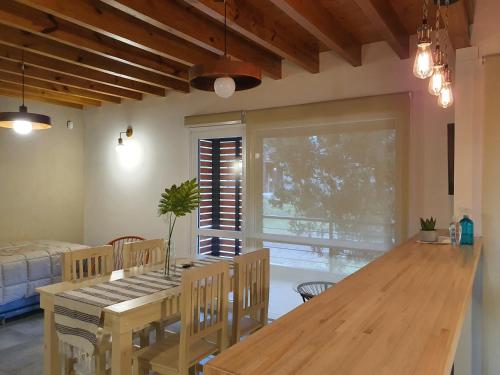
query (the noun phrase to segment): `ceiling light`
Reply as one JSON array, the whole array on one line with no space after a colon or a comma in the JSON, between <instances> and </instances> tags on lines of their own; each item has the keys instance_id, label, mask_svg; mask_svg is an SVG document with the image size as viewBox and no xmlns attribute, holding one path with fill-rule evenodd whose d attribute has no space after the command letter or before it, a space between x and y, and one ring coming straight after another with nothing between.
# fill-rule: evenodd
<instances>
[{"instance_id":1,"label":"ceiling light","mask_svg":"<svg viewBox=\"0 0 500 375\"><path fill-rule=\"evenodd\" d=\"M27 108L25 105L25 75L24 54L23 52L22 67L22 104L19 108L19 112L0 112L0 127L9 128L13 129L16 133L24 135L29 133L33 130L42 130L52 128L50 117L42 114L29 113Z\"/></svg>"},{"instance_id":2,"label":"ceiling light","mask_svg":"<svg viewBox=\"0 0 500 375\"><path fill-rule=\"evenodd\" d=\"M417 43L417 51L414 63L413 70L414 75L418 78L423 79L430 77L433 72L433 60L431 46L432 43L431 36L432 27L428 24L427 20L428 0L424 0L423 5L423 16L422 25L418 28L417 33L418 42Z\"/></svg>"},{"instance_id":3,"label":"ceiling light","mask_svg":"<svg viewBox=\"0 0 500 375\"><path fill-rule=\"evenodd\" d=\"M445 68L445 81L439 95L438 100L438 105L443 108L448 108L452 106L454 102L454 99L452 87L451 72L447 65Z\"/></svg>"},{"instance_id":4,"label":"ceiling light","mask_svg":"<svg viewBox=\"0 0 500 375\"><path fill-rule=\"evenodd\" d=\"M262 78L261 70L253 64L242 61L232 61L227 54L227 4L224 0L224 55L218 61L195 65L189 70L189 81L191 86L197 89L205 91L214 91L219 97L228 98L232 96L234 92L253 88L261 84Z\"/></svg>"}]
</instances>

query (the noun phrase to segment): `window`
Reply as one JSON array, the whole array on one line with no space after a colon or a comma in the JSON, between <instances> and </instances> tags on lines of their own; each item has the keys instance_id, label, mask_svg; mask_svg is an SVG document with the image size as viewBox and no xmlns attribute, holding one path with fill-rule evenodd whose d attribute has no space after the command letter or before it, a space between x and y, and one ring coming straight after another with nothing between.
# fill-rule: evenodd
<instances>
[{"instance_id":1,"label":"window","mask_svg":"<svg viewBox=\"0 0 500 375\"><path fill-rule=\"evenodd\" d=\"M242 246L242 194L243 172L242 137L230 137L218 138L201 136L197 138L197 159L198 180L201 192L201 201L197 216L197 253L202 254L211 254L217 256L233 256L240 253Z\"/></svg>"},{"instance_id":2,"label":"window","mask_svg":"<svg viewBox=\"0 0 500 375\"><path fill-rule=\"evenodd\" d=\"M341 275L348 275L388 250L405 237L406 215L406 139L409 101L406 94L385 97L367 98L265 110L247 113L247 129L249 149L249 224L248 237L254 246L270 247L272 265L328 271Z\"/></svg>"}]
</instances>

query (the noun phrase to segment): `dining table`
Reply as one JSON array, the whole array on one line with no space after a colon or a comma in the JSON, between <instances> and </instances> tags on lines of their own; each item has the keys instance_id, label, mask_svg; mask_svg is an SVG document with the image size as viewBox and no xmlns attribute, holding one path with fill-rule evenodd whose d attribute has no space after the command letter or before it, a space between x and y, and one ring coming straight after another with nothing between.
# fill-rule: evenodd
<instances>
[{"instance_id":1,"label":"dining table","mask_svg":"<svg viewBox=\"0 0 500 375\"><path fill-rule=\"evenodd\" d=\"M103 331L111 334L112 339L111 346L111 375L130 375L132 370L133 333L154 322L167 320L180 313L180 285L146 295L110 305L103 308L101 320ZM134 277L163 269L163 265L158 264L151 266L140 266L114 271L109 275L84 280L62 282L37 288L37 291L40 295L40 306L44 311L44 339L43 343L44 359L44 375L61 374L61 360L58 335L56 328L55 310L56 300L60 303L61 295L78 289L90 287L97 287L102 284ZM220 258L216 261L226 261L230 263L230 291L233 291L234 283L234 265L231 258ZM207 259L203 256L192 259L178 259L176 267L181 273L186 269L182 265L193 261Z\"/></svg>"}]
</instances>

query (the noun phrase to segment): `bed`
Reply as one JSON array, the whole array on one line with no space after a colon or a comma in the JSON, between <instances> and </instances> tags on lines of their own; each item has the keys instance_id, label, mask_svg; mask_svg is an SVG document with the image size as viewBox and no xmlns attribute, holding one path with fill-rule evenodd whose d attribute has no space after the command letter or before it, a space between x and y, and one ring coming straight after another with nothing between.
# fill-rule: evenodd
<instances>
[{"instance_id":1,"label":"bed","mask_svg":"<svg viewBox=\"0 0 500 375\"><path fill-rule=\"evenodd\" d=\"M7 319L39 308L39 297L35 289L41 286L59 282L61 278L61 254L70 251L86 248L87 246L79 244L48 240L37 240L33 241L26 241L4 242L0 243L0 321L3 322Z\"/></svg>"}]
</instances>

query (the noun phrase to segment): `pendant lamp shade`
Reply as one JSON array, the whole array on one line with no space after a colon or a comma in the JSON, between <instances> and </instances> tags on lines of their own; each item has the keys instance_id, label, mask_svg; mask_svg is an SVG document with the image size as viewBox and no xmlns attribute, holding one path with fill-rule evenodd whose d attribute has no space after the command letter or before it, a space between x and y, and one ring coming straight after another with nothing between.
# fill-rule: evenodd
<instances>
[{"instance_id":1,"label":"pendant lamp shade","mask_svg":"<svg viewBox=\"0 0 500 375\"><path fill-rule=\"evenodd\" d=\"M262 80L262 74L260 68L248 62L231 60L227 53L227 0L224 0L224 54L219 60L195 65L189 69L189 79L190 85L194 88L205 91L215 91L217 95L223 98L229 98L236 91L251 89L261 84Z\"/></svg>"},{"instance_id":2,"label":"pendant lamp shade","mask_svg":"<svg viewBox=\"0 0 500 375\"><path fill-rule=\"evenodd\" d=\"M50 129L52 126L50 117L42 114L29 113L26 106L23 105L19 107L19 112L0 112L0 127L7 128L15 128L15 123L21 121L30 122L33 130L41 130Z\"/></svg>"},{"instance_id":3,"label":"pendant lamp shade","mask_svg":"<svg viewBox=\"0 0 500 375\"><path fill-rule=\"evenodd\" d=\"M189 79L191 86L197 89L205 91L214 91L214 83L217 78L228 77L232 78L235 83L235 91L247 90L255 87L261 84L262 78L261 70L254 65L248 62L231 60L227 57L223 57L216 61L204 64L194 65L189 71Z\"/></svg>"},{"instance_id":4,"label":"pendant lamp shade","mask_svg":"<svg viewBox=\"0 0 500 375\"><path fill-rule=\"evenodd\" d=\"M25 105L25 75L24 54L23 50L22 63L22 104L19 108L19 112L0 112L0 127L12 129L19 134L28 134L33 130L41 130L50 129L52 126L50 117L42 114L29 113L27 108Z\"/></svg>"}]
</instances>

